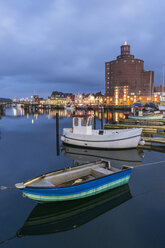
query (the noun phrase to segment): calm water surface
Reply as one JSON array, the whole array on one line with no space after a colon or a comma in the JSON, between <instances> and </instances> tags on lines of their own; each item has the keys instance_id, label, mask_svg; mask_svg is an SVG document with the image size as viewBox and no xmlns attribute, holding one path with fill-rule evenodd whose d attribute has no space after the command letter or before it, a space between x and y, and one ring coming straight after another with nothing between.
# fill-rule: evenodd
<instances>
[{"instance_id":1,"label":"calm water surface","mask_svg":"<svg viewBox=\"0 0 165 248\"><path fill-rule=\"evenodd\" d=\"M60 155L57 151L56 132L56 127L55 112L51 114L21 116L21 113L14 117L12 110L8 110L5 117L0 120L0 185L10 186L47 172L70 166L76 166L82 163L97 160L101 158L109 158L112 165L118 166L122 164L133 165L141 165L141 167L133 169L129 185L118 190L114 190L96 198L69 204L43 205L41 206L27 198L23 198L21 192L15 189L0 190L0 229L0 237L1 247L69 247L102 247L104 248L109 247L165 247L165 162L158 164L143 166L147 163L159 161L165 161L165 147L161 147L162 152L142 150L114 151L103 151L72 148L70 147L62 147L60 141ZM64 127L71 127L72 120L68 117L69 114L60 113L60 134ZM97 119L97 127L100 128L100 121Z\"/></svg>"}]
</instances>

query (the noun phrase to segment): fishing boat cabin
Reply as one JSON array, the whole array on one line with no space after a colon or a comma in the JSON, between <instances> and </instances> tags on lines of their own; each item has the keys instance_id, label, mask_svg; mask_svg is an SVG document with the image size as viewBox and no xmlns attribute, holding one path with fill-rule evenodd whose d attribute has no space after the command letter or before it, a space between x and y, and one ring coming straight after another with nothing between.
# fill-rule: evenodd
<instances>
[{"instance_id":1,"label":"fishing boat cabin","mask_svg":"<svg viewBox=\"0 0 165 248\"><path fill-rule=\"evenodd\" d=\"M72 124L73 133L78 134L86 134L91 135L92 133L92 128L93 120L94 116L89 114L86 114L82 115L73 115Z\"/></svg>"}]
</instances>

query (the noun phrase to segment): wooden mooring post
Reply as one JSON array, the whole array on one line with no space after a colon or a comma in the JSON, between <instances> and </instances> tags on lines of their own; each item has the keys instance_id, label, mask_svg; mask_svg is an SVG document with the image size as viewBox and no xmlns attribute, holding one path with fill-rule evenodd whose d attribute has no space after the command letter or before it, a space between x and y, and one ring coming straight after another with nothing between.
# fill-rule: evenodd
<instances>
[{"instance_id":1,"label":"wooden mooring post","mask_svg":"<svg viewBox=\"0 0 165 248\"><path fill-rule=\"evenodd\" d=\"M103 129L103 117L104 119L103 115L103 111L101 111L101 129Z\"/></svg>"},{"instance_id":2,"label":"wooden mooring post","mask_svg":"<svg viewBox=\"0 0 165 248\"><path fill-rule=\"evenodd\" d=\"M95 115L96 111L94 109L94 129L96 129L96 116Z\"/></svg>"},{"instance_id":3,"label":"wooden mooring post","mask_svg":"<svg viewBox=\"0 0 165 248\"><path fill-rule=\"evenodd\" d=\"M60 114L56 113L56 148L57 156L61 155L60 154L59 138L59 115Z\"/></svg>"}]
</instances>

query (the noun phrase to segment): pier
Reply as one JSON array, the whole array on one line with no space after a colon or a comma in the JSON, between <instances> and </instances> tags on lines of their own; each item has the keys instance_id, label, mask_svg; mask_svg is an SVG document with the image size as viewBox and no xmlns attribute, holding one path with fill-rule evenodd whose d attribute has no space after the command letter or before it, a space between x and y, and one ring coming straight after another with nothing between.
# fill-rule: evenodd
<instances>
[{"instance_id":1,"label":"pier","mask_svg":"<svg viewBox=\"0 0 165 248\"><path fill-rule=\"evenodd\" d=\"M165 137L143 137L143 138L147 144L149 142L150 143L154 143L165 144ZM165 148L164 149L165 151Z\"/></svg>"},{"instance_id":2,"label":"pier","mask_svg":"<svg viewBox=\"0 0 165 248\"><path fill-rule=\"evenodd\" d=\"M128 128L143 128L143 133L158 134L163 134L164 136L165 132L165 125L159 126L160 125L155 126L143 125L139 125L133 124L135 125L121 124L105 124L104 127L104 129L121 129L125 128L123 129Z\"/></svg>"},{"instance_id":3,"label":"pier","mask_svg":"<svg viewBox=\"0 0 165 248\"><path fill-rule=\"evenodd\" d=\"M154 143L165 145L165 119L157 120L140 120L120 119L118 124L106 124L104 125L104 129L118 129L137 128L143 128L142 134L142 138L143 138L146 144L145 145L146 147L149 143L151 146L153 142ZM154 134L158 134L162 137L153 137ZM149 133L151 137L145 136Z\"/></svg>"}]
</instances>

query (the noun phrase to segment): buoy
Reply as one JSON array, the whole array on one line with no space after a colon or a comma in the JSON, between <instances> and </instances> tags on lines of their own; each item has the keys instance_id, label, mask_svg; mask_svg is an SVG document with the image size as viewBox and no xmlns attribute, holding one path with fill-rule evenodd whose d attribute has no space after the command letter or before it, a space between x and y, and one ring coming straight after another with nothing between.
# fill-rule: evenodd
<instances>
[{"instance_id":1,"label":"buoy","mask_svg":"<svg viewBox=\"0 0 165 248\"><path fill-rule=\"evenodd\" d=\"M140 145L144 145L145 143L144 139L141 139L139 143Z\"/></svg>"}]
</instances>

